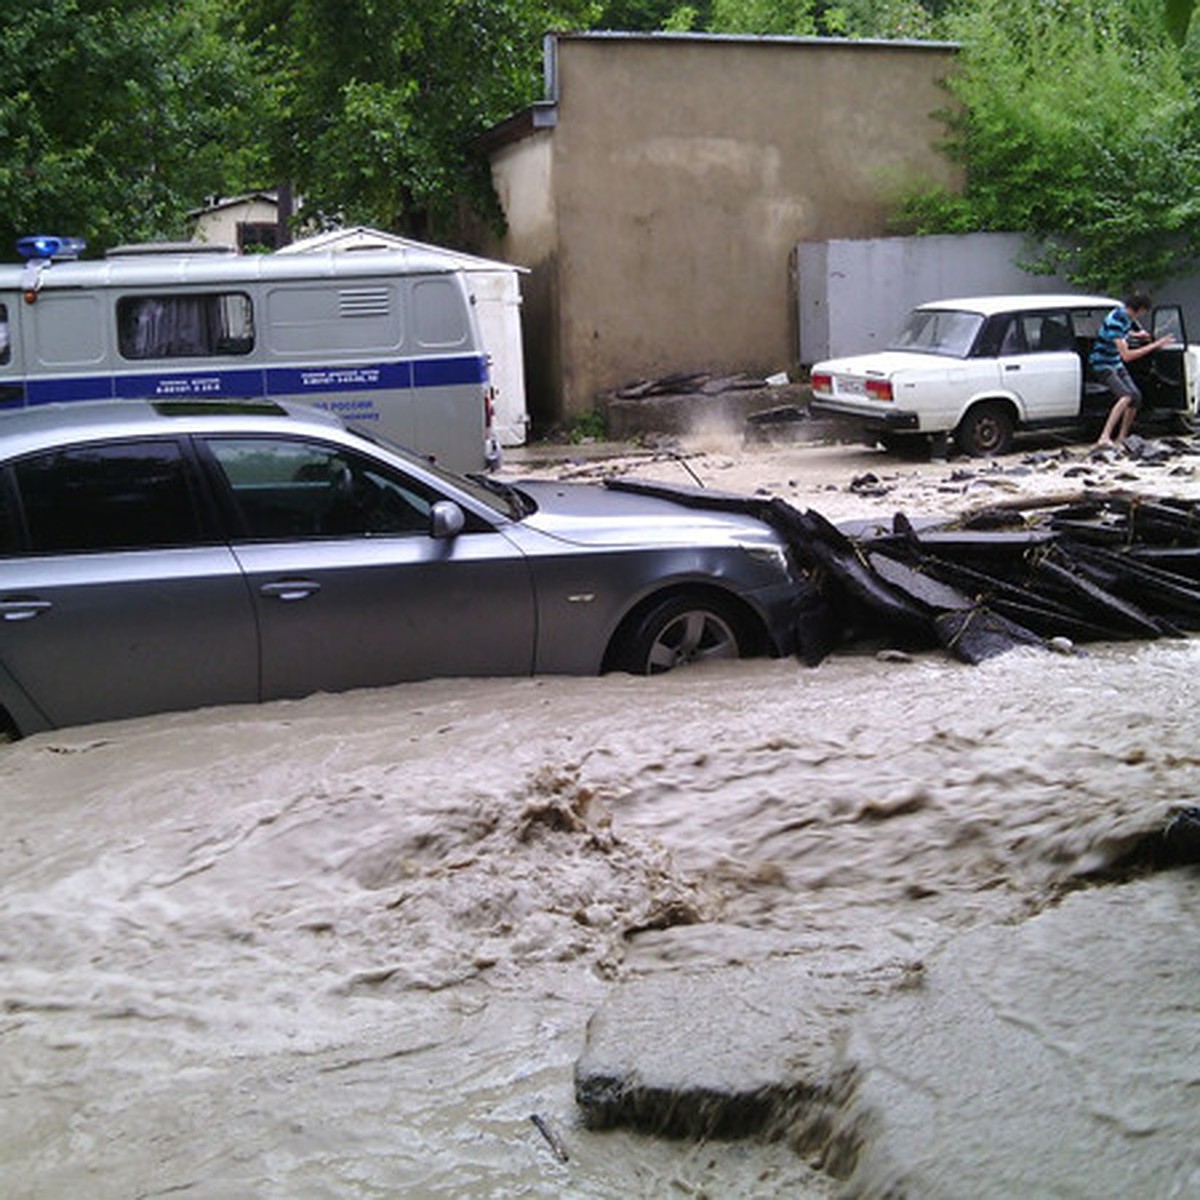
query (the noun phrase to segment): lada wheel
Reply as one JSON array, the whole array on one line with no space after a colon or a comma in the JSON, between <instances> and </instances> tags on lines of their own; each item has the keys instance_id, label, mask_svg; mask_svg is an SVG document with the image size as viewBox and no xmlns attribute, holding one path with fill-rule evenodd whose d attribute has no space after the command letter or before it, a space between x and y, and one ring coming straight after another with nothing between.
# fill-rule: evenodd
<instances>
[{"instance_id":1,"label":"lada wheel","mask_svg":"<svg viewBox=\"0 0 1200 1200\"><path fill-rule=\"evenodd\" d=\"M1000 401L979 403L971 408L963 418L955 434L956 443L963 453L975 457L989 457L1006 453L1011 447L1014 429L1014 420L1010 409Z\"/></svg>"},{"instance_id":2,"label":"lada wheel","mask_svg":"<svg viewBox=\"0 0 1200 1200\"><path fill-rule=\"evenodd\" d=\"M743 652L743 639L739 632L740 622L728 606L710 597L675 595L650 608L638 622L617 661L617 668L637 674L659 674L684 665L706 660L739 658Z\"/></svg>"}]
</instances>

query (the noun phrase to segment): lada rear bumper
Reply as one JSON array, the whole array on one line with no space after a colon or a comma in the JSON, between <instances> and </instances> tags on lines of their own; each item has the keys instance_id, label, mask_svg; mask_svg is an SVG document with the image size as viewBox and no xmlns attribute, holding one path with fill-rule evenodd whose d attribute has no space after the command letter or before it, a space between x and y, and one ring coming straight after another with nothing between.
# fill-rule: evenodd
<instances>
[{"instance_id":1,"label":"lada rear bumper","mask_svg":"<svg viewBox=\"0 0 1200 1200\"><path fill-rule=\"evenodd\" d=\"M852 420L867 430L873 432L918 431L920 427L918 414L913 411L867 407L853 402L815 396L810 400L809 409L815 415L826 415Z\"/></svg>"}]
</instances>

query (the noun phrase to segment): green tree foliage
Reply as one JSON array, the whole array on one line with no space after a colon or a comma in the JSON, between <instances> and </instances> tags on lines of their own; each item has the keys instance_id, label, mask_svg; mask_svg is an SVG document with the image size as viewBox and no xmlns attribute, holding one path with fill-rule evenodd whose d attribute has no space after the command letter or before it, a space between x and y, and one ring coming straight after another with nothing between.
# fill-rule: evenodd
<instances>
[{"instance_id":1,"label":"green tree foliage","mask_svg":"<svg viewBox=\"0 0 1200 1200\"><path fill-rule=\"evenodd\" d=\"M706 29L711 16L711 0L698 0L693 4L682 4L677 0L603 0L589 23L589 29L634 32L672 31L683 32Z\"/></svg>"},{"instance_id":2,"label":"green tree foliage","mask_svg":"<svg viewBox=\"0 0 1200 1200\"><path fill-rule=\"evenodd\" d=\"M1197 0L573 0L5 0L0 18L0 257L19 234L42 231L82 234L98 251L118 241L182 235L184 214L209 196L290 181L313 212L451 240L464 208L487 211L493 201L487 165L474 140L484 130L542 95L542 40L551 29L689 30L786 36L953 37L964 45L947 148L966 169L965 196L930 190L905 196L900 212L906 228L925 231L1011 229L1057 239L1043 266L1066 267L1079 282L1101 286L1178 270L1200 247L1197 87L1183 51Z\"/></svg>"},{"instance_id":3,"label":"green tree foliage","mask_svg":"<svg viewBox=\"0 0 1200 1200\"><path fill-rule=\"evenodd\" d=\"M257 107L257 86L248 53L229 34L220 0L117 2L110 0L6 0L0 18L0 215L0 256L9 257L15 238L27 233L52 232L85 236L95 251L128 239L182 234L180 214L199 203L215 184L238 180L254 168L245 115Z\"/></svg>"},{"instance_id":4,"label":"green tree foliage","mask_svg":"<svg viewBox=\"0 0 1200 1200\"><path fill-rule=\"evenodd\" d=\"M711 0L711 14L707 27L711 32L785 36L837 36L893 38L927 38L933 36L938 16L947 0L843 0L839 3L830 3L825 0Z\"/></svg>"},{"instance_id":5,"label":"green tree foliage","mask_svg":"<svg viewBox=\"0 0 1200 1200\"><path fill-rule=\"evenodd\" d=\"M1163 0L1164 16L1168 33L1177 46L1183 47L1186 43L1189 30L1196 6L1196 0Z\"/></svg>"},{"instance_id":6,"label":"green tree foliage","mask_svg":"<svg viewBox=\"0 0 1200 1200\"><path fill-rule=\"evenodd\" d=\"M814 0L712 0L712 13L709 25L710 31L721 33L743 33L764 36L814 36L818 31Z\"/></svg>"},{"instance_id":7,"label":"green tree foliage","mask_svg":"<svg viewBox=\"0 0 1200 1200\"><path fill-rule=\"evenodd\" d=\"M541 0L243 0L243 16L276 86L269 132L280 178L289 178L311 208L352 223L367 222L423 235L452 228L464 197L484 209L492 195L485 162L471 148L477 134L542 95L542 40L546 29L567 26L592 14L584 0L548 4Z\"/></svg>"},{"instance_id":8,"label":"green tree foliage","mask_svg":"<svg viewBox=\"0 0 1200 1200\"><path fill-rule=\"evenodd\" d=\"M1136 281L1155 282L1189 268L1200 250L1200 163L1197 97L1178 46L1164 35L1163 8L1156 0L976 0L948 21L950 30L964 46L962 64L948 85L962 107L949 115L948 152L964 166L967 186L962 196L934 189L906 197L900 208L901 228L923 232L1003 230L1024 232L1049 248L1033 266L1062 273L1081 285L1121 290Z\"/></svg>"}]
</instances>

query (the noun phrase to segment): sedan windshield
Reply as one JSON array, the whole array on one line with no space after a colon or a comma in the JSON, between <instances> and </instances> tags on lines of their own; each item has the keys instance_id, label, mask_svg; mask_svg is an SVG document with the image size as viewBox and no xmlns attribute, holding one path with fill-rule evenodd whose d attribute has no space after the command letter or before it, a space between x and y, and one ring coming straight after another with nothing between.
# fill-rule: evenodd
<instances>
[{"instance_id":1,"label":"sedan windshield","mask_svg":"<svg viewBox=\"0 0 1200 1200\"><path fill-rule=\"evenodd\" d=\"M916 309L909 316L903 328L889 349L931 354L959 358L966 358L984 321L982 314L967 311L940 309Z\"/></svg>"},{"instance_id":2,"label":"sedan windshield","mask_svg":"<svg viewBox=\"0 0 1200 1200\"><path fill-rule=\"evenodd\" d=\"M446 470L428 458L422 456L376 432L357 427L351 431L356 435L419 467L423 471L468 494L497 513L513 520L519 520L537 507L533 500L513 486L479 475L463 475Z\"/></svg>"}]
</instances>

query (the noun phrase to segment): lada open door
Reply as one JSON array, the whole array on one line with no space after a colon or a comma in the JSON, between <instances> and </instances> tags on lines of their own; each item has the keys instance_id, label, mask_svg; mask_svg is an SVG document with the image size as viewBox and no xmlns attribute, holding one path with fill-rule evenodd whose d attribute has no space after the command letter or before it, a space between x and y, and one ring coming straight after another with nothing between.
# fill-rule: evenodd
<instances>
[{"instance_id":1,"label":"lada open door","mask_svg":"<svg viewBox=\"0 0 1200 1200\"><path fill-rule=\"evenodd\" d=\"M1188 345L1183 310L1179 305L1163 305L1153 309L1148 331L1150 338L1155 339L1168 334L1174 339L1171 344L1128 364L1130 373L1143 393L1143 405L1139 419L1152 422L1175 418L1178 424L1197 414L1199 397L1196 390L1200 387L1200 347ZM1085 391L1083 410L1085 416L1101 419L1107 414L1113 402L1112 394L1089 376Z\"/></svg>"}]
</instances>

